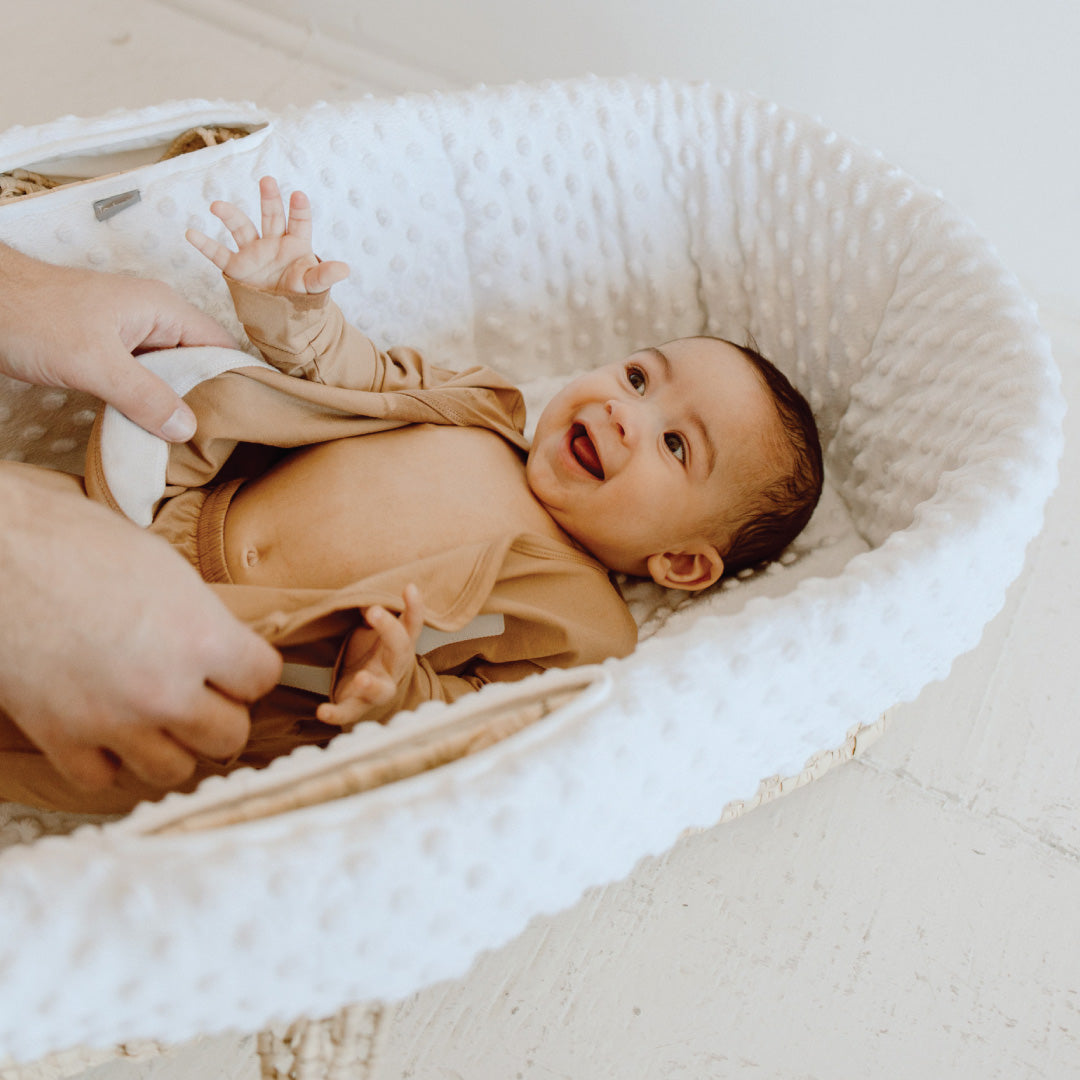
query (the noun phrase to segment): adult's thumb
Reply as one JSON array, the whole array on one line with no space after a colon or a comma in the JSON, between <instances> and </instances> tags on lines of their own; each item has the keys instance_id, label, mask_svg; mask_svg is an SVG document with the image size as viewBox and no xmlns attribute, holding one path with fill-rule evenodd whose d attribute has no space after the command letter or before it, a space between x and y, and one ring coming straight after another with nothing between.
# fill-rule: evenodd
<instances>
[{"instance_id":1,"label":"adult's thumb","mask_svg":"<svg viewBox=\"0 0 1080 1080\"><path fill-rule=\"evenodd\" d=\"M81 388L97 396L117 409L139 426L169 442L184 442L191 438L196 429L196 418L191 409L165 381L142 366L132 355L121 348L91 365Z\"/></svg>"}]
</instances>

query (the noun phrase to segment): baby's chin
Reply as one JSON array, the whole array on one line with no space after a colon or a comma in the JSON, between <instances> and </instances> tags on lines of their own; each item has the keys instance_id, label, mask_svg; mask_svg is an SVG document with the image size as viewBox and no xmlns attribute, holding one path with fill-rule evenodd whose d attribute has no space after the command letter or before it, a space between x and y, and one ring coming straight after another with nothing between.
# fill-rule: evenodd
<instances>
[{"instance_id":1,"label":"baby's chin","mask_svg":"<svg viewBox=\"0 0 1080 1080\"><path fill-rule=\"evenodd\" d=\"M549 492L547 481L547 467L543 447L535 437L527 455L525 472L527 485L533 496L559 528L577 547L604 565L611 571L639 577L648 575L647 556L641 556L623 549L618 543L613 543L591 533L588 522L565 510L553 500L558 497L559 487L554 484Z\"/></svg>"},{"instance_id":2,"label":"baby's chin","mask_svg":"<svg viewBox=\"0 0 1080 1080\"><path fill-rule=\"evenodd\" d=\"M605 543L602 538L591 536L587 526L577 527L575 522L558 522L562 530L578 547L604 565L609 571L637 577L648 576L647 558L624 549L617 544Z\"/></svg>"}]
</instances>

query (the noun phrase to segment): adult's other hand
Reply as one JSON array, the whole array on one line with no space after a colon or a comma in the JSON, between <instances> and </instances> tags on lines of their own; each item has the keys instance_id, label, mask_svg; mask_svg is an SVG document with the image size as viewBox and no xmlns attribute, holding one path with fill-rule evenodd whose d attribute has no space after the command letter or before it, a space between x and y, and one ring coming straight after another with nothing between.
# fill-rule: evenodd
<instances>
[{"instance_id":1,"label":"adult's other hand","mask_svg":"<svg viewBox=\"0 0 1080 1080\"><path fill-rule=\"evenodd\" d=\"M164 790L184 781L195 769L195 753L227 758L243 747L249 732L249 703L271 690L280 675L281 659L277 651L234 618L188 564L161 539L144 532L78 493L78 481L56 473L50 487L28 480L29 466L0 469L0 595L4 600L0 626L0 705L64 776L86 790L108 787L122 763L141 779Z\"/></svg>"}]
</instances>

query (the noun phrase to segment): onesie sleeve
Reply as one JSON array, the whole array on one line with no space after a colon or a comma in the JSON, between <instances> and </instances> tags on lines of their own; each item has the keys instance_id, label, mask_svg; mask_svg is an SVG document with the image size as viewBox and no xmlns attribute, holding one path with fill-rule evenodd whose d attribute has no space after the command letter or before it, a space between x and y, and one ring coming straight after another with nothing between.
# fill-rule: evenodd
<instances>
[{"instance_id":1,"label":"onesie sleeve","mask_svg":"<svg viewBox=\"0 0 1080 1080\"><path fill-rule=\"evenodd\" d=\"M346 321L339 307L330 299L330 290L317 294L279 294L247 285L224 276L238 316L248 336L266 360L286 374L314 382L350 389L379 392L437 386L453 376L452 371L431 365L414 349L397 347L381 352L365 335Z\"/></svg>"}]
</instances>

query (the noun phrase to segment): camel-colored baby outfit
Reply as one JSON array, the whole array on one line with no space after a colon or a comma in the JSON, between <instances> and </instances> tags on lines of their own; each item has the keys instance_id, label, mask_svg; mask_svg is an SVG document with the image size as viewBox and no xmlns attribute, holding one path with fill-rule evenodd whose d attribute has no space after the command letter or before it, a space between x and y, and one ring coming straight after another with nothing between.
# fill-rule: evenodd
<instances>
[{"instance_id":1,"label":"camel-colored baby outfit","mask_svg":"<svg viewBox=\"0 0 1080 1080\"><path fill-rule=\"evenodd\" d=\"M326 294L293 298L256 290L229 280L234 303L249 336L272 366L244 366L199 384L185 398L199 419L194 440L170 448L163 495L151 526L192 562L233 612L281 650L293 673L334 669L350 631L362 623L362 611L373 603L400 612L405 585L416 582L423 595L427 641L394 700L364 717L377 721L431 699L450 701L491 681L515 680L551 667L571 667L629 654L636 642L636 625L604 566L580 549L547 536L515 532L456 548L331 589L287 588L232 583L224 558L223 531L229 502L243 483L279 460L287 449L419 423L483 427L495 432L524 455L524 406L519 392L497 374L481 367L459 373L433 366L411 348L381 352L346 320ZM124 773L117 788L91 795L71 788L8 719L0 716L0 798L86 812L118 812L161 794ZM295 677L253 706L251 738L241 754L227 763L203 759L185 791L206 776L248 765L259 767L299 745L326 742L340 729L315 720L315 707L326 696L304 688ZM119 510L104 469L99 422L88 451L85 485L88 496Z\"/></svg>"}]
</instances>

